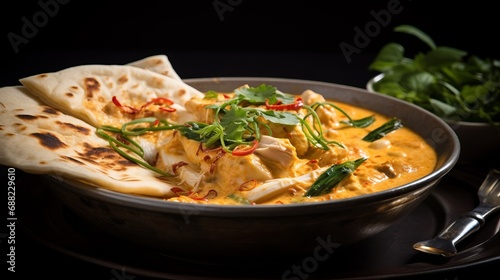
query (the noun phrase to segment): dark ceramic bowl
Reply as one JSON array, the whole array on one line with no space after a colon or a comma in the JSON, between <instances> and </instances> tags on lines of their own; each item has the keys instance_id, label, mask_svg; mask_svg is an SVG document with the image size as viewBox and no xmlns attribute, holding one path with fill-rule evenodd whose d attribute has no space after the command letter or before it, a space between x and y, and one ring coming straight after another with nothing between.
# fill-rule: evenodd
<instances>
[{"instance_id":1,"label":"dark ceramic bowl","mask_svg":"<svg viewBox=\"0 0 500 280\"><path fill-rule=\"evenodd\" d=\"M323 257L341 246L347 246L384 230L413 211L428 195L443 177L458 161L460 147L457 137L451 128L439 118L418 107L390 97L347 86L313 81L272 78L210 78L185 80L200 91L231 91L244 84L257 86L263 83L275 86L283 92L298 93L308 89L324 94L327 98L367 108L381 113L400 117L405 125L412 129L434 146L439 157L433 173L415 181L389 190L362 196L333 201L304 204L247 206L195 205L164 201L160 199L133 196L49 176L50 188L66 205L86 222L121 241L126 246L140 246L173 257L192 261L229 264L241 263L247 260L264 261L294 257Z\"/></svg>"},{"instance_id":2,"label":"dark ceramic bowl","mask_svg":"<svg viewBox=\"0 0 500 280\"><path fill-rule=\"evenodd\" d=\"M444 120L455 132L459 139L461 148L459 160L459 163L464 164L482 163L480 161L496 160L500 154L500 127L496 127L488 123L482 122L474 122L460 121ZM381 80L384 76L383 72L369 80L366 85L367 90L371 92L376 92L373 87L374 83Z\"/></svg>"}]
</instances>

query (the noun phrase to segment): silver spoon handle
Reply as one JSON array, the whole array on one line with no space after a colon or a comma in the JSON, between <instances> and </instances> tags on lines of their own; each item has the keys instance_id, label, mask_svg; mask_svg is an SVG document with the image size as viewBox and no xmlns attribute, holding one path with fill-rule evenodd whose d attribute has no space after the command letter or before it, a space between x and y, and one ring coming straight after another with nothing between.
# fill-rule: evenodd
<instances>
[{"instance_id":1,"label":"silver spoon handle","mask_svg":"<svg viewBox=\"0 0 500 280\"><path fill-rule=\"evenodd\" d=\"M472 233L480 229L485 223L486 217L500 208L499 192L500 184L500 171L493 169L492 168L483 182L478 192L480 203L475 209L463 215L447 227L433 239L419 242L413 245L414 249L427 253L436 254L448 257L455 255L457 253L456 244Z\"/></svg>"},{"instance_id":2,"label":"silver spoon handle","mask_svg":"<svg viewBox=\"0 0 500 280\"><path fill-rule=\"evenodd\" d=\"M433 239L420 242L414 244L413 248L420 251L428 253L442 255L448 257L455 255L457 252L455 245L466 237L480 228L482 223L476 219L472 217L465 215L453 222Z\"/></svg>"},{"instance_id":3,"label":"silver spoon handle","mask_svg":"<svg viewBox=\"0 0 500 280\"><path fill-rule=\"evenodd\" d=\"M472 233L476 231L481 227L481 223L476 219L467 216L463 216L451 224L440 233L437 237L441 239L448 240L454 244L459 242Z\"/></svg>"}]
</instances>

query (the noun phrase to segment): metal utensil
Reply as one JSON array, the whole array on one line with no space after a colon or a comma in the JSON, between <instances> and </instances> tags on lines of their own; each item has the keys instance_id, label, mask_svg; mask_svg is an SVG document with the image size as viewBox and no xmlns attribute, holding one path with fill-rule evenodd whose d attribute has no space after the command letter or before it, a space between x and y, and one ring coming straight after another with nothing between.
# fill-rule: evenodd
<instances>
[{"instance_id":1,"label":"metal utensil","mask_svg":"<svg viewBox=\"0 0 500 280\"><path fill-rule=\"evenodd\" d=\"M430 240L422 241L414 244L413 248L422 252L449 257L453 256L457 254L456 244L474 232L480 229L480 227L484 225L486 217L500 209L500 171L495 169L491 169L480 187L478 191L479 205L471 211L463 215L452 223L434 238Z\"/></svg>"}]
</instances>

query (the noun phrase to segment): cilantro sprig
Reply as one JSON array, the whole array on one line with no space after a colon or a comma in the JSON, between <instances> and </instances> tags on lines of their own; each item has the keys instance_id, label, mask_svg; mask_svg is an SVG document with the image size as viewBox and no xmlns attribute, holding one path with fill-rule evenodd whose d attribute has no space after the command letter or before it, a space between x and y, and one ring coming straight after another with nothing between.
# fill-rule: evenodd
<instances>
[{"instance_id":1,"label":"cilantro sprig","mask_svg":"<svg viewBox=\"0 0 500 280\"><path fill-rule=\"evenodd\" d=\"M483 58L469 54L465 51L450 47L436 45L428 35L416 27L409 25L401 25L396 27L394 31L408 34L414 36L427 45L430 49L418 53L413 57L407 57L403 46L397 43L389 43L382 48L368 68L383 73L383 78L373 84L374 91L402 99L420 106L437 115L447 120L478 122L485 122L500 126L500 61L489 58Z\"/></svg>"}]
</instances>

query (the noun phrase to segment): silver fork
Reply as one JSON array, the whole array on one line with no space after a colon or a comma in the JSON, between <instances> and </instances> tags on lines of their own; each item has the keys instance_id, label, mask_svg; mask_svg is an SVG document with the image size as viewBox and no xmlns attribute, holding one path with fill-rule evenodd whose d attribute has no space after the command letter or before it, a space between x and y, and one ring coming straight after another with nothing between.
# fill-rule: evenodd
<instances>
[{"instance_id":1,"label":"silver fork","mask_svg":"<svg viewBox=\"0 0 500 280\"><path fill-rule=\"evenodd\" d=\"M491 169L480 187L478 191L479 205L471 211L461 216L447 227L433 239L414 243L413 248L419 251L436 255L441 255L446 257L450 257L457 254L456 244L474 232L480 229L485 223L485 218L500 209L500 171L495 169Z\"/></svg>"}]
</instances>

